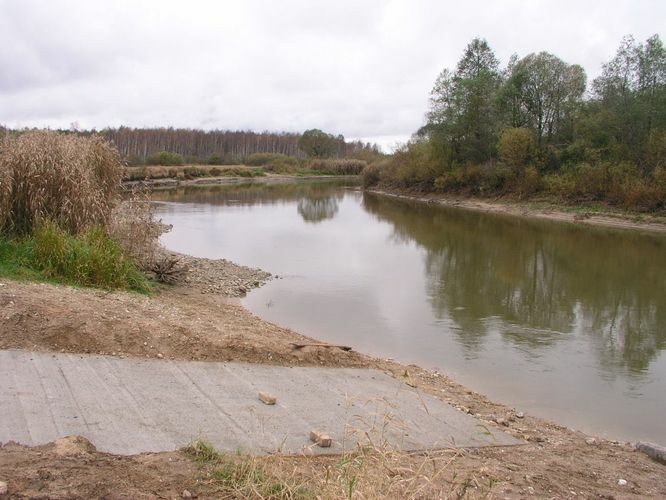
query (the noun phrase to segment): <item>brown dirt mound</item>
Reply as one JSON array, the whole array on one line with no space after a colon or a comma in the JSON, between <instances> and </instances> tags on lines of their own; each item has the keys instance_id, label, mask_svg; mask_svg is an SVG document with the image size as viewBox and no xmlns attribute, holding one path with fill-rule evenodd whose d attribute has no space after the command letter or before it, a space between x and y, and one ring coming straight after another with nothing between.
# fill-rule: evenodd
<instances>
[{"instance_id":1,"label":"brown dirt mound","mask_svg":"<svg viewBox=\"0 0 666 500\"><path fill-rule=\"evenodd\" d=\"M0 289L0 349L12 348L42 351L52 351L185 360L236 361L289 365L360 366L367 362L359 353L327 348L294 349L290 342L310 342L306 338L291 331L260 320L242 307L214 294L203 294L191 288L166 288L153 298L125 292L109 292L52 285L6 281Z\"/></svg>"}]
</instances>

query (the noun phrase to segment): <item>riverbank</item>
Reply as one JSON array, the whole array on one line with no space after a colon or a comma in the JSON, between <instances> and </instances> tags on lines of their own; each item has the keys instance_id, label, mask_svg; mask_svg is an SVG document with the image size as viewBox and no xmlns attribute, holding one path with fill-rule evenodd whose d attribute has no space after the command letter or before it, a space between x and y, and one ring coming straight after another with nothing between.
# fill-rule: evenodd
<instances>
[{"instance_id":1,"label":"riverbank","mask_svg":"<svg viewBox=\"0 0 666 500\"><path fill-rule=\"evenodd\" d=\"M123 187L126 191L130 191L134 189L144 189L153 190L192 186L206 186L225 185L244 184L248 183L269 184L289 183L294 181L313 180L350 179L357 180L360 176L352 175L334 175L320 174L314 175L305 173L303 174L270 174L268 173L261 176L223 176L205 177L189 179L166 178L162 179L149 179L133 181L123 181Z\"/></svg>"},{"instance_id":2,"label":"riverbank","mask_svg":"<svg viewBox=\"0 0 666 500\"><path fill-rule=\"evenodd\" d=\"M593 206L571 206L538 200L522 201L497 199L492 201L484 199L465 197L458 197L433 193L424 193L393 189L368 189L367 192L397 198L437 204L470 210L521 217L526 217L572 223L582 225L587 225L661 233L666 233L666 215L655 215L614 210L599 205Z\"/></svg>"},{"instance_id":3,"label":"riverbank","mask_svg":"<svg viewBox=\"0 0 666 500\"><path fill-rule=\"evenodd\" d=\"M234 299L269 278L267 273L227 262L182 257L190 269L187 280L179 286L162 288L152 297L44 284L0 280L0 348L53 352L94 353L122 357L222 361L232 360L290 366L364 367L377 369L481 419L486 426L499 428L527 443L519 447L440 451L420 454L405 454L377 447L341 457L228 457L232 478L249 478L238 471L259 471L262 480L281 486L284 498L304 496L345 497L350 490L360 497L394 497L497 496L513 498L535 495L551 498L592 497L663 497L666 493L665 467L636 451L632 444L609 441L577 432L487 399L439 373L353 352L317 346L294 349L291 342L306 344L316 341L254 317ZM221 479L212 463L197 463L185 452L146 454L128 457L97 452L90 444L80 438L32 448L6 443L0 449L0 481L8 482L10 495L30 497L179 497L186 491L200 497L240 494L239 484Z\"/></svg>"}]
</instances>

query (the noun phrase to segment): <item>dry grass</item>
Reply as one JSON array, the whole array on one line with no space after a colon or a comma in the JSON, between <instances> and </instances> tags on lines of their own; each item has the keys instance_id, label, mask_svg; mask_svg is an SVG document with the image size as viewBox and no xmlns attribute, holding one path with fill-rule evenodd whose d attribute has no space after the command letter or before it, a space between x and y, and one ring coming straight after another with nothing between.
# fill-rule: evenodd
<instances>
[{"instance_id":1,"label":"dry grass","mask_svg":"<svg viewBox=\"0 0 666 500\"><path fill-rule=\"evenodd\" d=\"M200 465L201 493L215 496L223 493L238 498L261 498L294 499L298 498L349 499L399 498L403 499L484 497L491 496L500 479L492 477L487 470L459 466L459 462L468 461L470 452L459 449L412 453L403 452L386 447L364 446L355 451L336 456L287 456L255 457L243 454L223 454L217 451L208 443L198 440L183 451Z\"/></svg>"},{"instance_id":2,"label":"dry grass","mask_svg":"<svg viewBox=\"0 0 666 500\"><path fill-rule=\"evenodd\" d=\"M122 170L121 162L116 149L98 137L84 137L47 131L36 131L5 138L0 153L0 221L4 230L11 233L29 234L40 221L51 220L68 231L75 234L92 225L107 226L113 208L117 202Z\"/></svg>"},{"instance_id":3,"label":"dry grass","mask_svg":"<svg viewBox=\"0 0 666 500\"><path fill-rule=\"evenodd\" d=\"M305 449L302 456L283 456L279 454L267 457L255 457L242 454L226 455L218 452L208 442L197 440L183 451L200 465L203 481L209 489L207 493L218 494L221 490L240 498L290 498L354 499L399 498L403 499L485 497L492 496L499 480L486 470L460 466L460 462L470 462L470 451L454 447L454 442L444 449L415 452L405 452L389 444L396 432L400 435L408 431L409 424L396 417L390 402L383 399L364 402L377 405L377 411L363 418L352 415L347 422L344 436L339 436L337 442L342 448L342 454L329 456L314 456Z\"/></svg>"}]
</instances>

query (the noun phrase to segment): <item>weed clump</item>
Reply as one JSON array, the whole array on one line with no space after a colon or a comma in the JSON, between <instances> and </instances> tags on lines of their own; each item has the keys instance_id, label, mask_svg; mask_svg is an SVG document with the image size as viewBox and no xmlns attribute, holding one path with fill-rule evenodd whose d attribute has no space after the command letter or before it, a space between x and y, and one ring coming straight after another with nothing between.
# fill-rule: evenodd
<instances>
[{"instance_id":1,"label":"weed clump","mask_svg":"<svg viewBox=\"0 0 666 500\"><path fill-rule=\"evenodd\" d=\"M181 154L167 151L162 151L147 158L145 162L148 165L173 166L179 166L184 164L184 159Z\"/></svg>"}]
</instances>

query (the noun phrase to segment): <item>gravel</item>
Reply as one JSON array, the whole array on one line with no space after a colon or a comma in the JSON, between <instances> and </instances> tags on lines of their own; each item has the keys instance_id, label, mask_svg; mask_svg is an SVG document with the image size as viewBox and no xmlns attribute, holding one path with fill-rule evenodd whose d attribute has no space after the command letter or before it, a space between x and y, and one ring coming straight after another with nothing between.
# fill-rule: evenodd
<instances>
[{"instance_id":1,"label":"gravel","mask_svg":"<svg viewBox=\"0 0 666 500\"><path fill-rule=\"evenodd\" d=\"M183 280L182 285L189 288L195 288L203 294L219 294L229 297L243 297L252 289L260 287L272 278L271 273L255 268L239 265L225 259L213 259L201 258L173 252L164 251L165 255L177 258L180 265L187 269Z\"/></svg>"}]
</instances>

